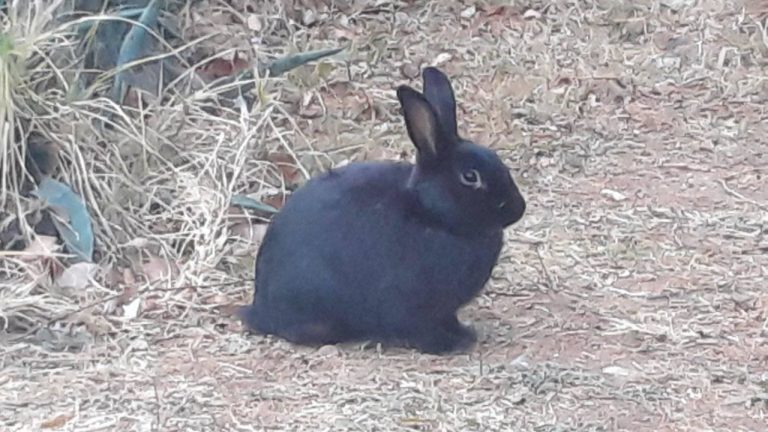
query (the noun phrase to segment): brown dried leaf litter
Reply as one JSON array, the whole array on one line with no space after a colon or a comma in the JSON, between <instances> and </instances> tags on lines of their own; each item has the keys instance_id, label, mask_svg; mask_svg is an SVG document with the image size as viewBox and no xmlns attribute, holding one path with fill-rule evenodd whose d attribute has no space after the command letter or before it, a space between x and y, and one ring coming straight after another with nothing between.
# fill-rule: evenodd
<instances>
[{"instance_id":1,"label":"brown dried leaf litter","mask_svg":"<svg viewBox=\"0 0 768 432\"><path fill-rule=\"evenodd\" d=\"M115 146L99 147L77 112L71 118L83 128L62 128L61 140L75 131L79 144L64 151L114 176L89 177L76 170L92 189L90 204L102 210L100 246L107 250L102 278L72 293L59 293L33 277L41 271L17 275L30 290L28 315L63 312L134 287L209 284L250 276L258 242L224 204L233 190L265 197L282 193L286 168L268 154L294 154L310 175L328 165L369 156L396 158L410 154L392 92L396 83L414 82L412 70L437 63L455 78L464 133L499 150L509 161L531 205L525 219L509 233L509 241L486 293L462 314L481 331L481 344L470 354L441 358L360 345L306 349L270 338L242 336L238 324L216 312L223 305L250 300L250 284L128 295L119 302L98 305L32 338L2 342L0 420L9 431L56 427L62 430L433 430L640 431L689 430L756 431L765 429L768 394L767 191L766 54L762 16L740 2L703 1L645 2L391 2L357 1L335 6L325 2L233 2L231 8L204 2L196 5L197 21L211 16L209 31L233 35L219 46L247 50L252 35L260 53L275 53L347 38L353 43L345 64L334 62L330 73L311 65L266 85L271 100L243 119L237 111L216 119L191 104L157 108L144 128L103 137ZM244 31L258 20L258 35ZM318 115L301 116L315 105Z\"/></svg>"}]
</instances>

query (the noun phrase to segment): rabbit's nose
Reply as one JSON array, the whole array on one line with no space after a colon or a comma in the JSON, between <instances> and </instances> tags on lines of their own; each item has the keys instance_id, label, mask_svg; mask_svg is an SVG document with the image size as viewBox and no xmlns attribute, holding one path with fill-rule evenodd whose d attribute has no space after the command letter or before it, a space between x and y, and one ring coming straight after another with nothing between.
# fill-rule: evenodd
<instances>
[{"instance_id":1,"label":"rabbit's nose","mask_svg":"<svg viewBox=\"0 0 768 432\"><path fill-rule=\"evenodd\" d=\"M504 200L497 204L497 206L503 216L503 225L506 226L513 224L520 220L526 211L526 201L521 197L514 199Z\"/></svg>"}]
</instances>

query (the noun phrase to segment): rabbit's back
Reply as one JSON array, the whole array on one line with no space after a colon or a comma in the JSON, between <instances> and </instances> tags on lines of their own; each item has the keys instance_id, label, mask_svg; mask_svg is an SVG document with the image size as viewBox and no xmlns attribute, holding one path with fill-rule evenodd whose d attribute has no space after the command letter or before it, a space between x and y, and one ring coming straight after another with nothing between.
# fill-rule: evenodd
<instances>
[{"instance_id":1,"label":"rabbit's back","mask_svg":"<svg viewBox=\"0 0 768 432\"><path fill-rule=\"evenodd\" d=\"M421 217L414 196L406 187L413 165L375 162L364 162L350 165L315 178L295 192L272 222L259 253L256 272L255 326L266 333L279 333L286 323L303 320L325 322L332 326L337 340L370 337L388 337L402 332L415 316L439 316L451 313L470 300L482 289L497 259L502 243L502 232L462 237L451 234Z\"/></svg>"}]
</instances>

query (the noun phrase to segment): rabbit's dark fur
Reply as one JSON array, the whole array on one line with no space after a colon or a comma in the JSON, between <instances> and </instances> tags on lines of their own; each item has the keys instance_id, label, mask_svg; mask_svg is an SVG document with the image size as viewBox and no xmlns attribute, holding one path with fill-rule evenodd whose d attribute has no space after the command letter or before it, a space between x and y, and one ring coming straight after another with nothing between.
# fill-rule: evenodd
<instances>
[{"instance_id":1,"label":"rabbit's dark fur","mask_svg":"<svg viewBox=\"0 0 768 432\"><path fill-rule=\"evenodd\" d=\"M503 228L518 221L525 213L525 202L502 161L490 150L461 138L457 135L454 94L446 75L434 68L424 69L424 95L405 85L397 89L409 136L418 150L416 165L391 162L357 162L313 178L293 194L272 221L258 253L256 265L256 291L253 304L241 309L241 316L249 328L260 333L277 335L295 343L311 345L367 340L410 346L425 352L438 354L469 349L476 339L474 331L457 320L456 311L476 296L485 285L497 260L503 241Z\"/></svg>"}]
</instances>

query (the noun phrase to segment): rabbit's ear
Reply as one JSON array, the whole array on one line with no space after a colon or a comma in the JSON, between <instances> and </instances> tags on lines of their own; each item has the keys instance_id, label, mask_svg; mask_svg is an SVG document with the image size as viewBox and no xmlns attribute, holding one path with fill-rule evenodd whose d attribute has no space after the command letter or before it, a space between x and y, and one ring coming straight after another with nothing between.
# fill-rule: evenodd
<instances>
[{"instance_id":1,"label":"rabbit's ear","mask_svg":"<svg viewBox=\"0 0 768 432\"><path fill-rule=\"evenodd\" d=\"M442 138L441 130L434 110L431 105L421 93L406 85L402 85L397 88L397 95L402 108L408 134L411 140L417 148L421 159L426 161L438 158L448 145L448 141Z\"/></svg>"},{"instance_id":2,"label":"rabbit's ear","mask_svg":"<svg viewBox=\"0 0 768 432\"><path fill-rule=\"evenodd\" d=\"M450 82L447 76L441 71L434 67L426 67L422 72L423 81L424 95L435 111L442 128L445 133L453 137L457 136L456 105L455 96Z\"/></svg>"}]
</instances>

